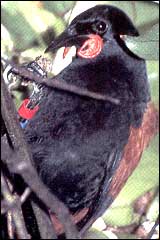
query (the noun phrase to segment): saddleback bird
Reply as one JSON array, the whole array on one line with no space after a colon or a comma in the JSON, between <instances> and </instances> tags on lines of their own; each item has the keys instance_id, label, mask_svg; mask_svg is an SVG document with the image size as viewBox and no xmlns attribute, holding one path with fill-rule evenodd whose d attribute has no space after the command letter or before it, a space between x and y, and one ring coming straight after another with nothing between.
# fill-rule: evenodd
<instances>
[{"instance_id":1,"label":"saddleback bird","mask_svg":"<svg viewBox=\"0 0 160 240\"><path fill-rule=\"evenodd\" d=\"M60 48L65 46L64 57L67 55L70 47L75 46L76 50L72 62L57 75L53 78L58 80L90 91L109 96L117 100L117 102L99 100L69 92L51 88L45 87L46 94L39 104L39 109L33 118L29 120L25 129L24 129L28 143L32 151L34 164L42 180L53 193L67 205L73 217L74 222L77 223L79 229L83 232L107 209L116 197L137 165L141 157L143 151L155 133L155 128L156 116L154 107L150 102L150 92L147 77L145 61L132 53L126 46L123 36L127 35L138 36L138 32L129 18L122 10L112 6L103 5L99 5L82 13L76 17L62 34L54 40L46 50L54 52ZM64 231L54 216L53 221L59 234Z\"/></svg>"}]
</instances>

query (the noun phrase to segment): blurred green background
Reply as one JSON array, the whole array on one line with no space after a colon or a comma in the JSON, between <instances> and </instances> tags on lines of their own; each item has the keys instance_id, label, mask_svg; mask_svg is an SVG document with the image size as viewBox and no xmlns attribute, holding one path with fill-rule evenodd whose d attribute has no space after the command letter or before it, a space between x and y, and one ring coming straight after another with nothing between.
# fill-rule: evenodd
<instances>
[{"instance_id":1,"label":"blurred green background","mask_svg":"<svg viewBox=\"0 0 160 240\"><path fill-rule=\"evenodd\" d=\"M19 64L20 63L33 60L38 56L43 54L46 47L58 34L62 32L74 16L90 7L94 6L96 4L108 4L116 6L120 8L127 13L137 27L141 35L140 37L136 39L130 38L126 39L127 46L138 55L147 59L147 65L148 77L150 82L152 99L158 110L159 108L159 61L158 57L159 53L159 5L150 1L94 1L90 2L72 1L1 1L1 7L2 32L1 37L2 56L9 60L18 59ZM158 185L158 178L159 168L158 163L159 155L159 138L157 135L149 147L144 153L141 161L138 167L132 175L116 200L102 218L103 221L114 226L124 226L138 221L138 217L134 210L133 205L134 202L138 197L151 190L154 192ZM87 236L87 238L108 238L106 231L99 232L102 226L97 224L91 232ZM158 205L157 206L154 201L154 207L149 216L149 220L154 221L158 214ZM134 236L130 234L125 237L130 239ZM118 234L116 238L121 238Z\"/></svg>"}]
</instances>

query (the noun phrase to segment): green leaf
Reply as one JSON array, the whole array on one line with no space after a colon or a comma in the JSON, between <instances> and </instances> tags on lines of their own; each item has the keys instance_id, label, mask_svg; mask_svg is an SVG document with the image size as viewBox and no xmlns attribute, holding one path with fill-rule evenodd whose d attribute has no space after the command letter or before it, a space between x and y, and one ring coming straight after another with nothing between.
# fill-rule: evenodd
<instances>
[{"instance_id":1,"label":"green leaf","mask_svg":"<svg viewBox=\"0 0 160 240\"><path fill-rule=\"evenodd\" d=\"M138 56L147 60L158 60L159 58L159 24L155 24L152 28L145 32L144 34L137 37L126 36L125 38L125 42L127 46L132 52Z\"/></svg>"},{"instance_id":2,"label":"green leaf","mask_svg":"<svg viewBox=\"0 0 160 240\"><path fill-rule=\"evenodd\" d=\"M53 13L55 13L59 16L63 16L66 12L72 9L75 3L75 1L42 1L43 4L45 9Z\"/></svg>"},{"instance_id":3,"label":"green leaf","mask_svg":"<svg viewBox=\"0 0 160 240\"><path fill-rule=\"evenodd\" d=\"M10 54L13 48L13 42L11 38L10 34L7 30L3 25L2 23L1 25L1 55L4 56L3 54L5 54L9 55L9 52Z\"/></svg>"},{"instance_id":4,"label":"green leaf","mask_svg":"<svg viewBox=\"0 0 160 240\"><path fill-rule=\"evenodd\" d=\"M157 218L159 213L159 198L158 193L156 197L150 206L147 213L147 219L149 219L151 221L156 221Z\"/></svg>"},{"instance_id":5,"label":"green leaf","mask_svg":"<svg viewBox=\"0 0 160 240\"><path fill-rule=\"evenodd\" d=\"M88 231L85 235L83 239L108 239L108 237L101 231L95 230L97 229L92 228L92 229Z\"/></svg>"},{"instance_id":6,"label":"green leaf","mask_svg":"<svg viewBox=\"0 0 160 240\"><path fill-rule=\"evenodd\" d=\"M5 4L2 4L2 22L3 24L10 34L16 48L17 49L27 49L33 41L38 41L39 45L44 49L45 47L41 37L41 33L46 31L48 27L53 27L57 35L63 31L65 27L64 20L60 17L56 16L52 13L46 10L42 7L37 6L35 1L30 2L24 1L15 2L13 1L10 2L6 1Z\"/></svg>"},{"instance_id":7,"label":"green leaf","mask_svg":"<svg viewBox=\"0 0 160 240\"><path fill-rule=\"evenodd\" d=\"M132 222L133 218L133 208L131 206L127 206L125 207L121 207L109 208L103 216L102 218L104 219L105 223L113 226L123 226L128 225Z\"/></svg>"},{"instance_id":8,"label":"green leaf","mask_svg":"<svg viewBox=\"0 0 160 240\"><path fill-rule=\"evenodd\" d=\"M151 91L151 98L152 102L154 102L158 110L159 106L159 61L147 61L147 73L150 85Z\"/></svg>"},{"instance_id":9,"label":"green leaf","mask_svg":"<svg viewBox=\"0 0 160 240\"><path fill-rule=\"evenodd\" d=\"M6 4L4 7L3 6L1 11L2 17L1 17L3 25L4 25L10 34L16 48L25 48L35 37L36 39L36 33L25 18L22 13L18 11L17 6L18 8L18 4L16 1L13 5L13 2L10 2L10 6L9 4Z\"/></svg>"},{"instance_id":10,"label":"green leaf","mask_svg":"<svg viewBox=\"0 0 160 240\"><path fill-rule=\"evenodd\" d=\"M139 239L138 236L131 234L127 233L129 234L123 234L125 233L121 234L123 233L119 234L121 233L117 233L118 239Z\"/></svg>"}]
</instances>

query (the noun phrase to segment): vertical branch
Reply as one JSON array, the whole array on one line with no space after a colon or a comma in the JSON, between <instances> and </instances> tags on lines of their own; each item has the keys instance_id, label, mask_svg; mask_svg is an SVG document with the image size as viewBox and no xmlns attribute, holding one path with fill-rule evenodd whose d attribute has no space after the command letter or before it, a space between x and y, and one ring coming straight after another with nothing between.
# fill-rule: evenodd
<instances>
[{"instance_id":1,"label":"vertical branch","mask_svg":"<svg viewBox=\"0 0 160 240\"><path fill-rule=\"evenodd\" d=\"M21 205L18 199L13 198L13 197L10 191L4 176L2 172L1 174L1 185L2 193L4 198L8 204L8 205L14 203L12 202L16 202L16 204L12 208L11 212L13 217L13 219L18 235L20 239L30 239L30 238L29 234L28 234L26 229L24 220L21 209Z\"/></svg>"},{"instance_id":2,"label":"vertical branch","mask_svg":"<svg viewBox=\"0 0 160 240\"><path fill-rule=\"evenodd\" d=\"M25 141L25 139L21 128L20 128L15 107L6 87L3 77L1 75L1 93L2 115L9 134L14 148L17 153L18 150L18 157L14 158L13 157L9 159L9 163L8 166L11 172L15 172L21 175L25 181L36 194L46 205L50 210L56 214L58 218L64 226L65 231L66 233L66 237L70 239L79 239L78 233L75 226L72 221L69 211L66 206L51 193L41 181L38 175L31 162L32 156ZM15 160L13 164L13 159ZM14 170L13 168L14 165Z\"/></svg>"},{"instance_id":3,"label":"vertical branch","mask_svg":"<svg viewBox=\"0 0 160 240\"><path fill-rule=\"evenodd\" d=\"M154 234L155 230L159 223L159 214L154 225L149 233L147 237L147 239L152 239L152 238Z\"/></svg>"},{"instance_id":4,"label":"vertical branch","mask_svg":"<svg viewBox=\"0 0 160 240\"><path fill-rule=\"evenodd\" d=\"M36 217L39 230L40 234L42 239L57 239L57 237L53 229L53 226L51 222L47 213L43 210L36 204L33 202L31 203L32 205L35 216Z\"/></svg>"},{"instance_id":5,"label":"vertical branch","mask_svg":"<svg viewBox=\"0 0 160 240\"><path fill-rule=\"evenodd\" d=\"M14 234L15 226L13 220L12 213L13 212L9 211L7 213L7 227L9 239L14 239Z\"/></svg>"}]
</instances>

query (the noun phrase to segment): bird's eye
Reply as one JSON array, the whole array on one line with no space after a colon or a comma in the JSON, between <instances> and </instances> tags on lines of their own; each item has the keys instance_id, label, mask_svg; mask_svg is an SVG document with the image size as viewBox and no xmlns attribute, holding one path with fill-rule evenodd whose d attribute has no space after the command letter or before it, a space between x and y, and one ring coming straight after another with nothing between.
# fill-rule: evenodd
<instances>
[{"instance_id":1,"label":"bird's eye","mask_svg":"<svg viewBox=\"0 0 160 240\"><path fill-rule=\"evenodd\" d=\"M98 21L95 25L94 23L93 30L94 30L98 33L104 33L105 32L107 28L107 24L105 22L101 21L100 22Z\"/></svg>"}]
</instances>

